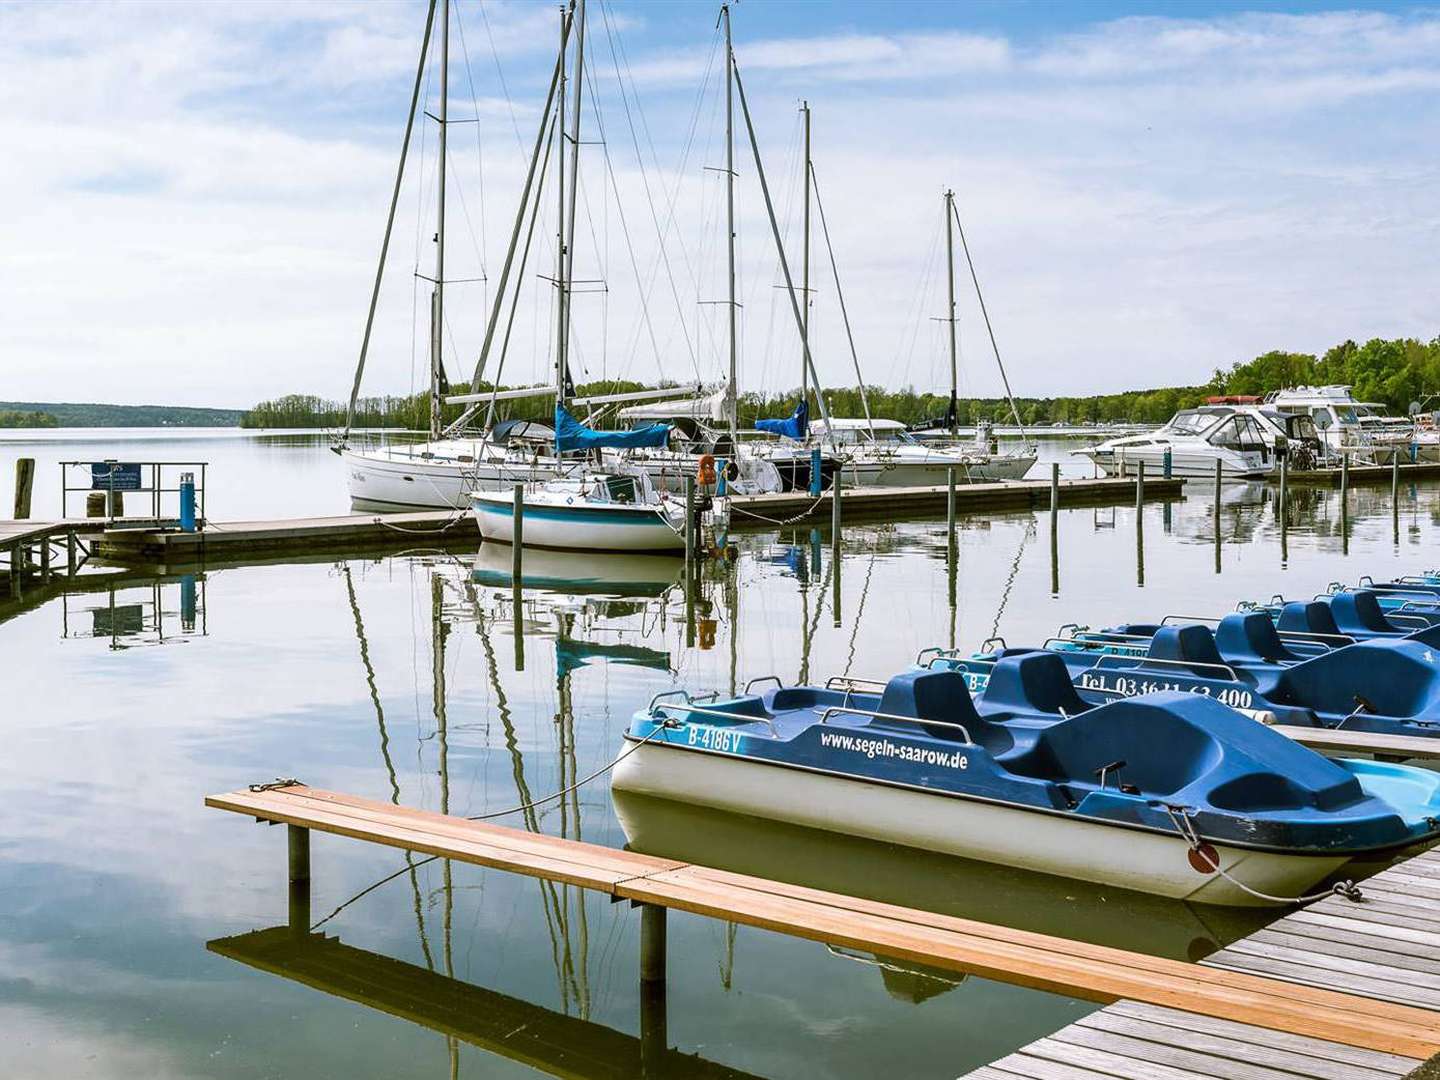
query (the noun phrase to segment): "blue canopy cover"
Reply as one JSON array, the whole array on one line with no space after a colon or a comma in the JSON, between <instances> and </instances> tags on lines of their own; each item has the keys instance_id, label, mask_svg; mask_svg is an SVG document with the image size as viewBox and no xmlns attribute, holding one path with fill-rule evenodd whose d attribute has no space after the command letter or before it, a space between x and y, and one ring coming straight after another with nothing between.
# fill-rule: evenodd
<instances>
[{"instance_id":1,"label":"blue canopy cover","mask_svg":"<svg viewBox=\"0 0 1440 1080\"><path fill-rule=\"evenodd\" d=\"M790 418L784 419L761 419L756 421L754 426L758 430L772 433L796 440L804 440L808 433L808 403L802 399L797 405Z\"/></svg>"},{"instance_id":2,"label":"blue canopy cover","mask_svg":"<svg viewBox=\"0 0 1440 1080\"><path fill-rule=\"evenodd\" d=\"M653 424L631 430L598 432L591 429L579 421L561 405L557 405L555 411L555 438L557 450L561 452L578 451L601 448L634 448L665 447L671 428L668 424Z\"/></svg>"}]
</instances>

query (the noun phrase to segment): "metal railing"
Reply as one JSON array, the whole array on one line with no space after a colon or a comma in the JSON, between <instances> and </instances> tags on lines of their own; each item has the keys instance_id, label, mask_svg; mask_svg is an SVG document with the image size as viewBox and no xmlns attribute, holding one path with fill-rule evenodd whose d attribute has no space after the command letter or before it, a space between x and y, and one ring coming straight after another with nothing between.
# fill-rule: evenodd
<instances>
[{"instance_id":1,"label":"metal railing","mask_svg":"<svg viewBox=\"0 0 1440 1080\"><path fill-rule=\"evenodd\" d=\"M199 476L195 484L196 516L201 523L205 520L205 491L208 462L181 461L122 462L115 459L100 461L60 461L62 491L61 518L70 518L68 501L73 492L104 493L106 497L106 521L113 523L117 516L114 512L118 501L115 497L133 493L149 495L150 520L160 523L166 495L175 495L177 503L181 489L179 475L171 478L169 470L199 470ZM71 469L87 469L85 484L71 483ZM148 473L149 484L143 483Z\"/></svg>"},{"instance_id":2,"label":"metal railing","mask_svg":"<svg viewBox=\"0 0 1440 1080\"><path fill-rule=\"evenodd\" d=\"M909 724L920 724L958 730L963 734L966 745L976 746L967 728L963 725L956 722L929 719L913 716L907 716L859 709L847 706L830 706L823 711L819 721L822 725L827 723L832 715L839 714L864 716L873 719L878 719Z\"/></svg>"}]
</instances>

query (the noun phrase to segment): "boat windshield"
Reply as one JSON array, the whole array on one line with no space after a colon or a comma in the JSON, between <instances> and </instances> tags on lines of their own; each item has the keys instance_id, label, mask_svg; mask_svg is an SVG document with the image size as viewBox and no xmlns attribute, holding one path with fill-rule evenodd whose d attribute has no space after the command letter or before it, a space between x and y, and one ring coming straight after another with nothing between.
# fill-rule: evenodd
<instances>
[{"instance_id":1,"label":"boat windshield","mask_svg":"<svg viewBox=\"0 0 1440 1080\"><path fill-rule=\"evenodd\" d=\"M1194 435L1202 432L1214 423L1214 416L1192 410L1183 410L1175 414L1168 426L1174 432Z\"/></svg>"}]
</instances>

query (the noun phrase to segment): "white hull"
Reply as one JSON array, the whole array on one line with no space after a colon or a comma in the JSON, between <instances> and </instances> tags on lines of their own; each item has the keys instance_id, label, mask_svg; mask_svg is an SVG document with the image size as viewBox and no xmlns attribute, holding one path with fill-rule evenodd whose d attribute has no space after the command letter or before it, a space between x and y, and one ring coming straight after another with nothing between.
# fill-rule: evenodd
<instances>
[{"instance_id":1,"label":"white hull","mask_svg":"<svg viewBox=\"0 0 1440 1080\"><path fill-rule=\"evenodd\" d=\"M1180 838L984 802L862 781L705 752L677 749L650 743L631 751L614 769L614 788L947 854L1195 902L1231 906L1264 906L1261 902L1216 874L1199 873L1189 865L1186 845ZM1299 896L1349 860L1343 856L1292 855L1218 847L1222 868L1253 889L1276 896Z\"/></svg>"},{"instance_id":2,"label":"white hull","mask_svg":"<svg viewBox=\"0 0 1440 1080\"><path fill-rule=\"evenodd\" d=\"M955 469L957 483L978 483L1022 479L1037 460L1032 456L999 456L986 460L966 462L934 455L921 460L907 460L876 455L868 458L852 458L846 461L841 470L846 486L911 487L947 485L950 468Z\"/></svg>"},{"instance_id":3,"label":"white hull","mask_svg":"<svg viewBox=\"0 0 1440 1080\"><path fill-rule=\"evenodd\" d=\"M611 504L587 505L578 500L573 505L533 502L526 500L522 529L522 546L574 551L684 553L684 535L672 525L658 506ZM514 544L513 494L478 492L469 497L482 538L487 543Z\"/></svg>"},{"instance_id":4,"label":"white hull","mask_svg":"<svg viewBox=\"0 0 1440 1080\"><path fill-rule=\"evenodd\" d=\"M542 459L537 462L496 457L485 460L461 461L454 457L443 457L438 454L428 459L418 456L423 447L379 450L342 450L341 457L346 469L347 486L352 505L359 509L393 511L467 508L471 491L507 488L514 484L549 479L558 474L553 462Z\"/></svg>"},{"instance_id":5,"label":"white hull","mask_svg":"<svg viewBox=\"0 0 1440 1080\"><path fill-rule=\"evenodd\" d=\"M1258 478L1268 476L1273 470L1271 466L1258 467L1237 455L1173 450L1171 457L1171 475L1179 477L1202 477L1214 479L1216 460L1222 462L1222 477L1233 479ZM1158 477L1164 474L1164 448L1151 449L1129 447L1110 453L1084 452L1108 476L1120 475L1122 467L1127 475L1134 475L1140 463L1145 464L1147 476Z\"/></svg>"}]
</instances>

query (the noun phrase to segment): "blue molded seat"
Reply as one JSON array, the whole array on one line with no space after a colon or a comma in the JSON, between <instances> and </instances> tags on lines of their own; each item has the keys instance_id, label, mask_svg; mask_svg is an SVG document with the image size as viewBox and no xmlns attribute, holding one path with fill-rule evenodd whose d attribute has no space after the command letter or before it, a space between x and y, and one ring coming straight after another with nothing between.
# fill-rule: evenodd
<instances>
[{"instance_id":1,"label":"blue molded seat","mask_svg":"<svg viewBox=\"0 0 1440 1080\"><path fill-rule=\"evenodd\" d=\"M898 674L887 682L876 711L893 716L917 719L925 732L935 738L960 741L964 738L959 730L945 725L960 724L971 730L972 738L984 723L974 706L965 676L958 671L921 669ZM877 719L876 724L882 726L897 726L895 721ZM924 724L926 720L943 722L943 724Z\"/></svg>"},{"instance_id":2,"label":"blue molded seat","mask_svg":"<svg viewBox=\"0 0 1440 1080\"><path fill-rule=\"evenodd\" d=\"M1155 668L1163 670L1177 663L1187 665L1193 673L1205 678L1227 678L1217 667L1229 667L1217 648L1215 637L1208 627L1197 624L1165 626L1159 628L1153 637L1145 660L1171 661L1171 664L1154 664ZM1145 667L1143 662L1138 666Z\"/></svg>"},{"instance_id":3,"label":"blue molded seat","mask_svg":"<svg viewBox=\"0 0 1440 1080\"><path fill-rule=\"evenodd\" d=\"M1303 658L1290 650L1280 638L1271 619L1262 611L1232 613L1222 618L1215 632L1215 643L1222 656L1232 664L1270 664L1296 662Z\"/></svg>"},{"instance_id":4,"label":"blue molded seat","mask_svg":"<svg viewBox=\"0 0 1440 1080\"><path fill-rule=\"evenodd\" d=\"M980 702L990 710L1024 715L1047 714L1054 716L1079 714L1092 706L1076 693L1068 667L1059 655L1047 652L1035 652L1004 657L995 664Z\"/></svg>"},{"instance_id":5,"label":"blue molded seat","mask_svg":"<svg viewBox=\"0 0 1440 1080\"><path fill-rule=\"evenodd\" d=\"M1339 649L1284 670L1268 697L1278 704L1293 705L1332 715L1347 716L1356 712L1390 717L1440 720L1440 672L1433 649L1422 642L1389 638L1362 642Z\"/></svg>"},{"instance_id":6,"label":"blue molded seat","mask_svg":"<svg viewBox=\"0 0 1440 1080\"><path fill-rule=\"evenodd\" d=\"M1342 634L1370 636L1402 636L1408 632L1390 621L1383 612L1374 593L1367 590L1339 592L1329 598L1329 606L1335 622Z\"/></svg>"},{"instance_id":7,"label":"blue molded seat","mask_svg":"<svg viewBox=\"0 0 1440 1080\"><path fill-rule=\"evenodd\" d=\"M1277 622L1278 630L1286 632L1325 635L1339 637L1343 635L1336 622L1330 606L1320 601L1292 601L1284 604Z\"/></svg>"}]
</instances>

